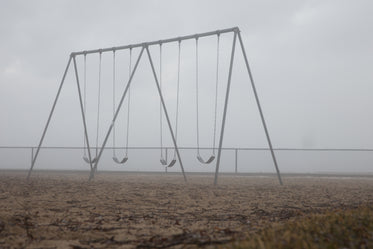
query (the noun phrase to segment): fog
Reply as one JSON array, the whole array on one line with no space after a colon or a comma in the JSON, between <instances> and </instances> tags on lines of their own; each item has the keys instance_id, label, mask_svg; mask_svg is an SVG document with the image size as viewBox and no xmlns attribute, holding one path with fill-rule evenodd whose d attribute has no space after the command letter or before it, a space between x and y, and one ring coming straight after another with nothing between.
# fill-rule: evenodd
<instances>
[{"instance_id":1,"label":"fog","mask_svg":"<svg viewBox=\"0 0 373 249\"><path fill-rule=\"evenodd\" d=\"M0 11L0 115L0 146L37 146L71 52L146 42L239 26L274 148L373 148L373 119L371 113L373 86L373 76L371 68L373 64L373 15L373 2L364 0L352 1L304 1L287 0L283 1L90 1L2 1ZM237 42L223 147L229 148L269 148L266 139L240 47ZM136 147L160 146L159 97L148 58L143 54L131 85L130 123L129 146ZM373 152L324 152L276 151L280 170L284 172L342 172L353 173L372 172ZM70 68L44 142L43 146L83 146L83 127L73 66ZM181 42L180 101L178 135L178 146L193 147L197 145L196 134L195 39ZM213 147L214 108L216 57L216 36L199 39L200 146ZM178 43L163 44L163 92L173 128L175 124ZM127 165L115 165L110 158L112 151L107 149L98 168L106 170L119 170L164 171L159 162L160 150L130 150ZM102 53L102 68L99 145L101 145L112 119L112 52ZM89 166L82 161L82 150L60 150L42 149L34 169L69 169L88 170ZM87 55L87 124L91 146L95 146L98 84L98 54ZM220 47L217 128L216 140L220 133L233 33L221 35ZM275 172L269 151L239 151L239 172ZM0 169L27 169L30 165L31 150L27 149L4 149L0 150ZM129 50L116 52L116 106L128 79ZM214 171L215 164L201 165L196 161L196 150L181 150L186 171ZM125 146L127 103L126 99L116 124L116 146ZM224 150L222 158L222 171L234 172L234 150ZM151 46L150 50L158 75L159 71L159 46ZM163 122L164 146L173 147L165 118ZM76 56L82 88L83 82L83 56ZM137 57L141 49L133 49L133 65ZM202 154L207 158L212 152L205 149ZM177 163L171 170L181 171ZM112 147L112 135L107 144ZM118 155L123 156L123 150L117 150Z\"/></svg>"}]
</instances>

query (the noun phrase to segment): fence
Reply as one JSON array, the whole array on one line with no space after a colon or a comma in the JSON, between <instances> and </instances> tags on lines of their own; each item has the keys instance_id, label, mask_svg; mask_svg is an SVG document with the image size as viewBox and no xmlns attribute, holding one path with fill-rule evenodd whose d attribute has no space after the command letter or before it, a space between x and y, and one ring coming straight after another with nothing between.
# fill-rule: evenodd
<instances>
[{"instance_id":1,"label":"fence","mask_svg":"<svg viewBox=\"0 0 373 249\"><path fill-rule=\"evenodd\" d=\"M279 158L280 168L282 172L290 173L294 172L313 173L325 170L329 172L367 173L373 173L371 165L373 161L373 149L351 148L312 148L308 149L302 148L273 148ZM252 165L261 164L253 170L259 173L265 164L264 172L275 172L272 164L270 160L269 148L222 148L223 155L228 155L222 160L230 167L226 167L225 172L238 173L246 173L248 169L253 169ZM16 157L20 164L24 164L24 160L30 161L26 163L26 170L30 166L36 150L37 146L0 146L0 158L9 158L6 163L2 160L1 168L13 169L11 161ZM197 147L180 147L183 161L186 165L186 169L203 172L212 171L216 167L213 161L210 166L206 166L199 168L187 166L196 164L191 160ZM46 167L53 167L53 164L59 163L63 165L69 160L69 164L73 169L76 165L70 162L77 160L72 156L57 156L53 155L44 159ZM160 147L128 147L130 152L137 151L136 157L145 158L143 151L153 151L153 154L148 152L146 157L157 157ZM84 147L62 146L47 146L40 148L43 150L62 151L71 150L78 153L73 154L77 156L83 151ZM26 150L26 156L23 154L10 155L7 150L17 151L22 150ZM173 154L173 147L163 147L165 154ZM132 170L149 171L147 166L143 167L145 163ZM107 147L105 153L112 151L114 147ZM212 151L212 148L199 148L203 151ZM105 163L108 159L104 157L99 166ZM124 150L124 147L115 147L115 150ZM269 160L252 159L260 157L264 157ZM175 165L172 170L179 170L179 166ZM166 170L166 169L157 165L157 169ZM256 156L257 152L261 152L260 156ZM127 170L128 168L124 167L119 169ZM96 151L94 146L91 151ZM38 169L38 162L35 168ZM254 154L248 152L256 152ZM106 157L110 156L106 154Z\"/></svg>"}]
</instances>

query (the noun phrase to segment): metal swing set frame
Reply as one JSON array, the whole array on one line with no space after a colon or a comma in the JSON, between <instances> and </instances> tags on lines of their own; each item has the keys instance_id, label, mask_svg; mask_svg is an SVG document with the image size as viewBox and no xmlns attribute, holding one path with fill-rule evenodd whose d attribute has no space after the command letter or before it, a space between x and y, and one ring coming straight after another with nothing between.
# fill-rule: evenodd
<instances>
[{"instance_id":1,"label":"metal swing set frame","mask_svg":"<svg viewBox=\"0 0 373 249\"><path fill-rule=\"evenodd\" d=\"M162 93L160 84L149 48L150 46L176 42L180 42L184 40L197 39L204 37L213 36L228 33L233 33L233 40L230 59L227 86L225 94L224 106L216 162L214 185L217 185L220 165L222 148L230 90L233 65L237 40L238 39L247 71L258 109L268 144L279 182L282 185L283 184L267 126L261 106L248 60L241 35L238 27L231 28L196 34L155 41L116 47L76 52L71 53L50 112L40 140L32 161L28 174L27 179L30 178L42 145L57 103L68 71L72 61L74 69L78 92L81 112L84 129L85 141L88 151L88 162L90 165L90 180L94 178L95 173L101 157L114 126L118 115L128 92L133 78L136 72L136 70L144 52L147 54L157 88L161 103L169 129L179 164L185 181L187 180L179 150ZM135 48L141 48L135 64L131 72L126 86L114 113L112 121L108 129L103 142L99 150L98 156L93 161L92 158L87 129L86 119L77 66L76 57L81 55L94 54L108 52L114 52L120 50L132 49Z\"/></svg>"}]
</instances>

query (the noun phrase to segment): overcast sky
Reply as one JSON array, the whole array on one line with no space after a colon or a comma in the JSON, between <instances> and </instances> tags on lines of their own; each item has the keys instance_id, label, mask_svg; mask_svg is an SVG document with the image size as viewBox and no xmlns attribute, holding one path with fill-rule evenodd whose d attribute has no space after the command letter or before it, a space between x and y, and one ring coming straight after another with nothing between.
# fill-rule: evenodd
<instances>
[{"instance_id":1,"label":"overcast sky","mask_svg":"<svg viewBox=\"0 0 373 249\"><path fill-rule=\"evenodd\" d=\"M373 72L373 2L366 0L344 0L222 1L2 1L0 10L0 145L37 145L53 101L70 53L76 51L116 46L168 38L238 26L241 32L274 147L323 148L327 147L352 148L373 148ZM226 138L224 146L265 147L266 142L245 69L240 48L238 46L234 66L231 97L229 103ZM143 57L133 83L130 146L159 146L159 101L147 58ZM80 146L82 142L82 128L73 70L70 70L46 139L46 145L65 145ZM181 146L196 146L195 134L194 41L182 43L182 58L179 141ZM201 40L200 56L201 86L201 146L211 146L212 138L216 37ZM174 124L175 105L177 48L175 44L164 48L164 76L165 95L172 119ZM111 86L112 54L104 54L103 59L103 83L100 141L107 130L111 114ZM88 111L87 115L91 143L95 142L95 134L97 71L97 56L89 56ZM219 94L218 130L220 130L222 106L227 76L232 35L222 36ZM129 55L124 52L118 57L118 68L127 68ZM118 89L122 89L128 70L118 70ZM157 68L159 59L158 46L151 49ZM119 137L125 122L124 113L118 121ZM78 58L81 78L83 74L82 58ZM171 145L170 140L166 138L166 144ZM119 90L116 99L122 94Z\"/></svg>"}]
</instances>

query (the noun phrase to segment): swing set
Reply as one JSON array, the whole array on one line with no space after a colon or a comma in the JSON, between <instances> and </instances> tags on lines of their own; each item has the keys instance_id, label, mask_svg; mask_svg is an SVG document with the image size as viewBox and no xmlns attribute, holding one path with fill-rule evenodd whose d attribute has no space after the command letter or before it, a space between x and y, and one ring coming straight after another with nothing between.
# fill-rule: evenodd
<instances>
[{"instance_id":1,"label":"swing set","mask_svg":"<svg viewBox=\"0 0 373 249\"><path fill-rule=\"evenodd\" d=\"M195 82L196 104L196 141L197 145L196 158L202 164L210 164L215 161L216 165L214 183L216 186L218 178L227 109L230 89L233 64L237 39L238 38L260 116L280 185L282 185L282 180L259 99L257 93L240 32L238 27L168 39L117 47L84 51L71 53L56 96L45 127L35 154L30 167L27 178L29 179L33 169L45 136L68 71L72 61L73 64L77 86L84 131L83 148L83 161L90 165L90 180L94 178L95 173L104 149L112 132L112 160L117 164L123 165L128 162L128 149L130 129L130 112L131 94L130 87L137 68L144 52L147 54L160 99L160 164L167 167L173 167L178 161L185 181L187 180L177 143L179 117L180 83L181 43L185 40L195 39ZM205 37L216 36L216 57L214 107L214 117L213 138L211 155L206 159L201 156L200 149L200 137L199 74L199 39ZM167 43L178 42L177 72L176 93L176 106L175 125L173 130L162 92L163 74L162 68L163 60L163 56L162 45ZM87 108L87 54L99 54L97 107L96 124L95 154L93 156L91 149L88 135L86 117ZM102 69L102 53L112 52L112 121L104 138L102 145L99 147L99 141ZM216 155L217 108L218 98L220 47L220 36L227 33L233 33L233 41L230 59L227 87L225 94L224 106L219 141ZM129 59L128 78L127 83L117 106L116 103L116 52L120 50L129 50ZM127 96L127 108L125 138L124 157L119 157L116 153L116 121L121 108L125 99ZM172 158L170 162L163 143L163 113L165 116L172 140L174 149ZM159 45L159 77L158 77L149 48L149 46ZM77 56L84 56L83 75L83 95L81 90L76 59ZM141 49L136 61L132 69L132 52L136 47Z\"/></svg>"}]
</instances>

